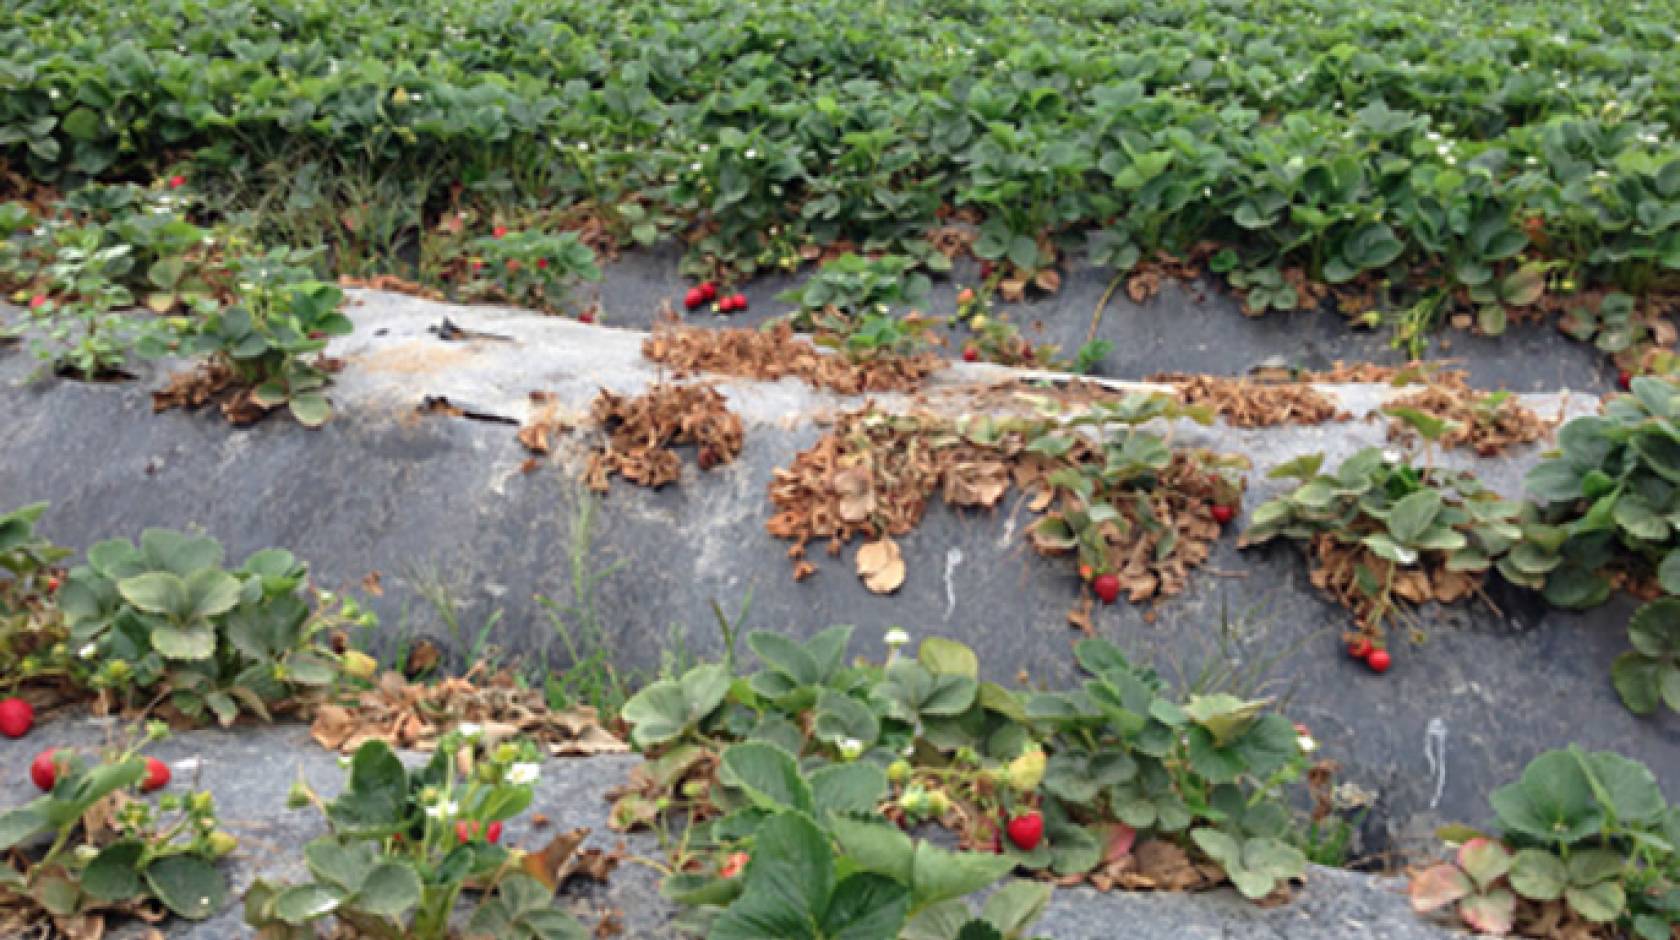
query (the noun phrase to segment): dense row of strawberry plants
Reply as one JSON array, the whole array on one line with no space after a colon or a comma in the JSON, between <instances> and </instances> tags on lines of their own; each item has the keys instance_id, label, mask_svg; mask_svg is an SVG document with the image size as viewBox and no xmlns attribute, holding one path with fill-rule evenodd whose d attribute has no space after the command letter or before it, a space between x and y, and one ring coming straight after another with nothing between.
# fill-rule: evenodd
<instances>
[{"instance_id":1,"label":"dense row of strawberry plants","mask_svg":"<svg viewBox=\"0 0 1680 940\"><path fill-rule=\"evenodd\" d=\"M343 260L414 248L447 209L464 206L495 216L557 206L583 207L621 242L687 234L693 262L719 261L743 271L792 260L798 247L844 239L931 256L922 236L948 209L973 209L985 222L974 252L1033 272L1098 230L1100 254L1126 267L1144 252L1212 239L1241 246L1221 264L1249 281L1287 264L1334 283L1368 272L1429 274L1489 308L1527 303L1569 278L1643 290L1680 262L1680 151L1669 133L1680 110L1673 0L1601 7L1516 0L1482 3L1287 0L1258 7L1238 0L838 3L625 2L606 15L593 3L410 0L401 4L276 0L207 6L190 0L149 0L117 10L88 0L23 0L0 27L0 157L35 180L156 174L188 158L225 188L225 206L258 210L295 245L330 237Z\"/></svg>"}]
</instances>

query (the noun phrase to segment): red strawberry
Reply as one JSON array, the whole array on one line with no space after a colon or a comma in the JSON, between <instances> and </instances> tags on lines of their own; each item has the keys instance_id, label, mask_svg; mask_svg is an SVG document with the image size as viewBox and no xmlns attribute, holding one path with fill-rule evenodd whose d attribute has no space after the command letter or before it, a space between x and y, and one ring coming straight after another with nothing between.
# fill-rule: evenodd
<instances>
[{"instance_id":1,"label":"red strawberry","mask_svg":"<svg viewBox=\"0 0 1680 940\"><path fill-rule=\"evenodd\" d=\"M1042 815L1036 811L1030 811L1009 820L1007 824L1007 834L1011 843L1021 850L1029 852L1036 848L1041 841L1044 826Z\"/></svg>"},{"instance_id":2,"label":"red strawberry","mask_svg":"<svg viewBox=\"0 0 1680 940\"><path fill-rule=\"evenodd\" d=\"M1109 572L1096 577L1093 583L1093 588L1098 597L1106 604L1114 603L1120 592L1120 582L1116 575Z\"/></svg>"},{"instance_id":3,"label":"red strawberry","mask_svg":"<svg viewBox=\"0 0 1680 940\"><path fill-rule=\"evenodd\" d=\"M729 298L730 303L733 310L738 311L746 310L748 306L748 301L744 294L740 293L736 293Z\"/></svg>"},{"instance_id":4,"label":"red strawberry","mask_svg":"<svg viewBox=\"0 0 1680 940\"><path fill-rule=\"evenodd\" d=\"M699 288L692 288L684 295L684 305L686 309L694 310L707 301Z\"/></svg>"},{"instance_id":5,"label":"red strawberry","mask_svg":"<svg viewBox=\"0 0 1680 940\"><path fill-rule=\"evenodd\" d=\"M458 821L454 827L455 834L459 843L465 844L471 841L476 837L478 830L478 823L466 821Z\"/></svg>"},{"instance_id":6,"label":"red strawberry","mask_svg":"<svg viewBox=\"0 0 1680 940\"><path fill-rule=\"evenodd\" d=\"M140 788L143 793L150 793L167 786L171 778L171 772L168 766L155 757L147 757L146 774L140 783Z\"/></svg>"},{"instance_id":7,"label":"red strawberry","mask_svg":"<svg viewBox=\"0 0 1680 940\"><path fill-rule=\"evenodd\" d=\"M989 279L995 271L995 266L993 262L988 260L981 263L980 268L980 276L984 279Z\"/></svg>"},{"instance_id":8,"label":"red strawberry","mask_svg":"<svg viewBox=\"0 0 1680 940\"><path fill-rule=\"evenodd\" d=\"M1630 389L1633 376L1629 370L1621 370L1618 377L1618 383L1621 389L1626 390Z\"/></svg>"},{"instance_id":9,"label":"red strawberry","mask_svg":"<svg viewBox=\"0 0 1680 940\"><path fill-rule=\"evenodd\" d=\"M483 268L484 262L481 260L475 259L470 262L470 266L473 271L477 271Z\"/></svg>"},{"instance_id":10,"label":"red strawberry","mask_svg":"<svg viewBox=\"0 0 1680 940\"><path fill-rule=\"evenodd\" d=\"M980 357L978 349L972 345L966 345L963 350L962 357L964 361L972 363L978 361Z\"/></svg>"},{"instance_id":11,"label":"red strawberry","mask_svg":"<svg viewBox=\"0 0 1680 940\"><path fill-rule=\"evenodd\" d=\"M589 309L582 312L578 318L580 323L591 324L595 322L595 314L593 309Z\"/></svg>"},{"instance_id":12,"label":"red strawberry","mask_svg":"<svg viewBox=\"0 0 1680 940\"><path fill-rule=\"evenodd\" d=\"M1092 567L1088 564L1081 564L1078 569L1081 580L1089 582L1094 575Z\"/></svg>"},{"instance_id":13,"label":"red strawberry","mask_svg":"<svg viewBox=\"0 0 1680 940\"><path fill-rule=\"evenodd\" d=\"M1211 512L1215 521L1221 525L1229 523L1234 516L1234 507L1222 504L1217 504L1212 507Z\"/></svg>"},{"instance_id":14,"label":"red strawberry","mask_svg":"<svg viewBox=\"0 0 1680 940\"><path fill-rule=\"evenodd\" d=\"M1379 674L1385 673L1391 667L1391 655L1386 649L1373 649L1366 659L1367 664L1372 671Z\"/></svg>"},{"instance_id":15,"label":"red strawberry","mask_svg":"<svg viewBox=\"0 0 1680 940\"><path fill-rule=\"evenodd\" d=\"M535 263L536 268L540 270L547 268L549 261L545 258L539 258Z\"/></svg>"},{"instance_id":16,"label":"red strawberry","mask_svg":"<svg viewBox=\"0 0 1680 940\"><path fill-rule=\"evenodd\" d=\"M702 296L703 302L710 302L716 299L718 291L716 283L712 281L705 281L700 284L698 288Z\"/></svg>"},{"instance_id":17,"label":"red strawberry","mask_svg":"<svg viewBox=\"0 0 1680 940\"><path fill-rule=\"evenodd\" d=\"M177 189L186 184L186 178L182 175L173 175L168 181L169 188L173 189Z\"/></svg>"},{"instance_id":18,"label":"red strawberry","mask_svg":"<svg viewBox=\"0 0 1680 940\"><path fill-rule=\"evenodd\" d=\"M47 304L48 298L42 294L37 294L32 296L29 302L29 306L32 310L41 308Z\"/></svg>"},{"instance_id":19,"label":"red strawberry","mask_svg":"<svg viewBox=\"0 0 1680 940\"><path fill-rule=\"evenodd\" d=\"M1347 644L1347 651L1349 656L1356 659L1364 660L1372 653L1372 645L1369 639L1364 637L1360 637Z\"/></svg>"},{"instance_id":20,"label":"red strawberry","mask_svg":"<svg viewBox=\"0 0 1680 940\"><path fill-rule=\"evenodd\" d=\"M50 748L39 753L31 763L30 776L35 785L43 792L49 792L55 787L57 772L57 768L54 758L56 750Z\"/></svg>"},{"instance_id":21,"label":"red strawberry","mask_svg":"<svg viewBox=\"0 0 1680 940\"><path fill-rule=\"evenodd\" d=\"M0 733L11 739L21 738L31 729L34 718L34 710L28 702L20 698L11 697L0 702Z\"/></svg>"},{"instance_id":22,"label":"red strawberry","mask_svg":"<svg viewBox=\"0 0 1680 940\"><path fill-rule=\"evenodd\" d=\"M970 288L963 288L957 296L957 301L959 305L966 306L973 303L975 296L974 291Z\"/></svg>"},{"instance_id":23,"label":"red strawberry","mask_svg":"<svg viewBox=\"0 0 1680 940\"><path fill-rule=\"evenodd\" d=\"M60 577L55 574L49 576L46 580L45 585L48 593L56 593L59 589L62 583Z\"/></svg>"},{"instance_id":24,"label":"red strawberry","mask_svg":"<svg viewBox=\"0 0 1680 940\"><path fill-rule=\"evenodd\" d=\"M491 844L497 843L502 835L503 825L501 821L494 821L489 823L485 830L485 837L487 842Z\"/></svg>"},{"instance_id":25,"label":"red strawberry","mask_svg":"<svg viewBox=\"0 0 1680 940\"><path fill-rule=\"evenodd\" d=\"M506 268L509 273L516 273L520 268L520 262L516 259L509 259L506 263Z\"/></svg>"},{"instance_id":26,"label":"red strawberry","mask_svg":"<svg viewBox=\"0 0 1680 940\"><path fill-rule=\"evenodd\" d=\"M492 234L495 239L501 239L507 234L508 230L506 226L498 225L493 228Z\"/></svg>"}]
</instances>

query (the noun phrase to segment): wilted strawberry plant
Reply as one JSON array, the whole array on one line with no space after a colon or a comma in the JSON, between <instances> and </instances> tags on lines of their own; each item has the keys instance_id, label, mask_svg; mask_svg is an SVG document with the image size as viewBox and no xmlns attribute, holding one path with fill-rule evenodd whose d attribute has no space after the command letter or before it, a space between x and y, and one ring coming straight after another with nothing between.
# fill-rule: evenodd
<instances>
[{"instance_id":1,"label":"wilted strawberry plant","mask_svg":"<svg viewBox=\"0 0 1680 940\"><path fill-rule=\"evenodd\" d=\"M529 807L542 758L533 744L488 741L482 730L463 726L443 736L426 765L410 771L385 742L373 740L362 745L351 760L347 786L337 797L327 801L300 782L293 786L292 809L312 805L325 817L330 833L304 847L311 880L293 884L256 883L245 899L246 922L274 940L315 937L317 924L334 922L367 935L442 940L449 936L457 904L468 885L486 894L469 921L469 931L530 940L579 940L589 935L574 919L553 905L554 889L523 869L523 854L501 845L504 823Z\"/></svg>"},{"instance_id":2,"label":"wilted strawberry plant","mask_svg":"<svg viewBox=\"0 0 1680 940\"><path fill-rule=\"evenodd\" d=\"M1563 922L1586 936L1633 936L1648 940L1667 940L1680 923L1680 857L1674 849L1680 830L1680 813L1666 803L1653 774L1644 765L1611 752L1589 752L1573 747L1544 753L1528 764L1518 781L1499 788L1489 797L1497 822L1496 835L1484 835L1466 827L1451 827L1443 836L1460 843L1454 859L1416 873L1411 882L1412 905L1420 912L1450 911L1477 932L1500 935Z\"/></svg>"},{"instance_id":3,"label":"wilted strawberry plant","mask_svg":"<svg viewBox=\"0 0 1680 940\"><path fill-rule=\"evenodd\" d=\"M167 784L168 769L155 759L140 757L140 746L168 735L161 723L152 723L140 744L92 760L69 749L50 749L37 756L30 773L43 795L0 816L0 851L8 852L8 863L0 867L0 921L17 930L44 922L69 932L112 915L139 914L151 919L158 907L188 920L203 920L220 910L227 897L227 884L215 863L238 844L219 824L209 792L161 795L151 802L130 792L150 793Z\"/></svg>"}]
</instances>

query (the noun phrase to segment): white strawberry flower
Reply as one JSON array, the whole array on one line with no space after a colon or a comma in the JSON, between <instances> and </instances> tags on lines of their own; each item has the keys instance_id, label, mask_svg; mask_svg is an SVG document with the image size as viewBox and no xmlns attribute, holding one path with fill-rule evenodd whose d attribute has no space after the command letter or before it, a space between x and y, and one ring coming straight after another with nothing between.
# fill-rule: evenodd
<instances>
[{"instance_id":1,"label":"white strawberry flower","mask_svg":"<svg viewBox=\"0 0 1680 940\"><path fill-rule=\"evenodd\" d=\"M533 783L538 779L540 772L540 766L532 762L520 762L512 765L507 774L508 782L515 785L524 785Z\"/></svg>"},{"instance_id":2,"label":"white strawberry flower","mask_svg":"<svg viewBox=\"0 0 1680 940\"><path fill-rule=\"evenodd\" d=\"M845 738L838 742L838 749L843 760L848 761L854 760L861 755L864 749L864 745L862 741L856 738Z\"/></svg>"}]
</instances>

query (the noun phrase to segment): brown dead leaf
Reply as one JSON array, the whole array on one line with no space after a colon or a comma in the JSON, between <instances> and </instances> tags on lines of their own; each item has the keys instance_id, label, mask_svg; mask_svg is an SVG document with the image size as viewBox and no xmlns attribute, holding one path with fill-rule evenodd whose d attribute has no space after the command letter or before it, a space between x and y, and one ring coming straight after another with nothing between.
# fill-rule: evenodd
<instances>
[{"instance_id":1,"label":"brown dead leaf","mask_svg":"<svg viewBox=\"0 0 1680 940\"><path fill-rule=\"evenodd\" d=\"M906 574L905 566L898 544L891 539L884 537L880 540L860 546L856 556L857 572L869 590L878 594L887 594L895 591L902 585Z\"/></svg>"},{"instance_id":2,"label":"brown dead leaf","mask_svg":"<svg viewBox=\"0 0 1680 940\"><path fill-rule=\"evenodd\" d=\"M656 488L679 479L681 462L671 446L693 443L705 457L702 470L733 461L741 452L745 433L739 416L729 410L723 396L711 385L679 385L657 384L641 395L628 398L603 389L591 405L591 417L607 434L606 444L592 453L584 476L589 487L598 492L607 492L610 477L615 473L638 485Z\"/></svg>"}]
</instances>

